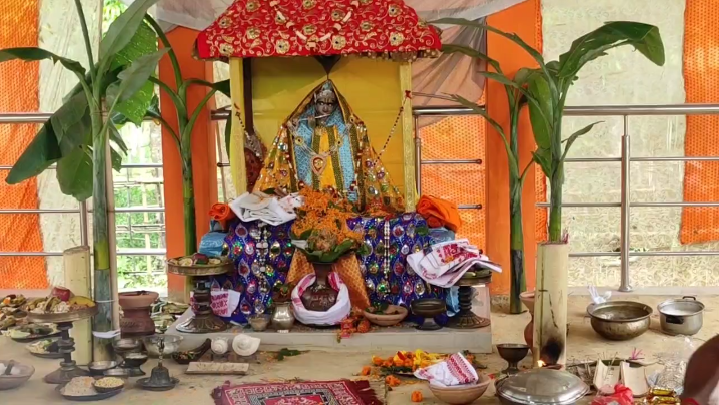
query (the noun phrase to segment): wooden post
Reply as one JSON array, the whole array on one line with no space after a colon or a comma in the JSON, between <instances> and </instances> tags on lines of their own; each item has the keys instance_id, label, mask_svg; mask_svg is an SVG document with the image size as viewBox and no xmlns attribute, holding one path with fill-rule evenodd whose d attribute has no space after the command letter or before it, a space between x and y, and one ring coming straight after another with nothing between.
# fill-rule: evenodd
<instances>
[{"instance_id":1,"label":"wooden post","mask_svg":"<svg viewBox=\"0 0 719 405\"><path fill-rule=\"evenodd\" d=\"M74 293L75 295L88 297L92 297L91 284L90 248L87 246L79 246L63 251L64 286ZM74 359L78 365L86 365L92 361L92 350L91 319L74 322L73 327L70 331L70 336L75 340L75 346Z\"/></svg>"},{"instance_id":2,"label":"wooden post","mask_svg":"<svg viewBox=\"0 0 719 405\"><path fill-rule=\"evenodd\" d=\"M543 244L538 247L536 267L536 287L534 311L534 337L533 346L534 366L540 359L546 365L565 364L567 344L567 279L569 252L569 244Z\"/></svg>"}]
</instances>

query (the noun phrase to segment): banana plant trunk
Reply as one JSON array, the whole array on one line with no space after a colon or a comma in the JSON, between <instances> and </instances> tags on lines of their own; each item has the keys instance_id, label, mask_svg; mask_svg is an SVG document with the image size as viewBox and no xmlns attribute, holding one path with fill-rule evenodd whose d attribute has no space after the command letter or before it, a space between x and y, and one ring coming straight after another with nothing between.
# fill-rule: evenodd
<instances>
[{"instance_id":1,"label":"banana plant trunk","mask_svg":"<svg viewBox=\"0 0 719 405\"><path fill-rule=\"evenodd\" d=\"M563 178L563 163L560 163L558 168L552 175L550 182L551 189L550 194L550 198L549 229L549 242L556 243L562 242L562 204Z\"/></svg>"},{"instance_id":2,"label":"banana plant trunk","mask_svg":"<svg viewBox=\"0 0 719 405\"><path fill-rule=\"evenodd\" d=\"M510 274L511 278L510 291L510 314L521 314L523 310L520 294L526 290L526 279L524 271L524 261L523 236L521 202L521 186L519 181L511 181L510 210L510 249L511 269Z\"/></svg>"},{"instance_id":3,"label":"banana plant trunk","mask_svg":"<svg viewBox=\"0 0 719 405\"><path fill-rule=\"evenodd\" d=\"M195 253L197 248L196 225L196 219L194 193L192 162L189 144L186 148L183 145L182 160L183 189L184 207L185 250L185 254L190 255Z\"/></svg>"},{"instance_id":4,"label":"banana plant trunk","mask_svg":"<svg viewBox=\"0 0 719 405\"><path fill-rule=\"evenodd\" d=\"M93 319L93 330L99 332L107 332L112 330L113 297L110 264L110 249L108 224L106 174L107 144L106 129L103 131L104 121L100 106L92 106L91 119L93 138L93 223L94 299L98 308L98 313ZM93 351L93 361L99 361L113 360L111 340L94 338Z\"/></svg>"}]
</instances>

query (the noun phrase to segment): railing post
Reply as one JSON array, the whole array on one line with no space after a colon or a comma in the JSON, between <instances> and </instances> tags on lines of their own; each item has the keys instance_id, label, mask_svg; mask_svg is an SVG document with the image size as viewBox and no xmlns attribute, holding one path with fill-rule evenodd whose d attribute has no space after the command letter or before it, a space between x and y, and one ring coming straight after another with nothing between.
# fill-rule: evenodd
<instances>
[{"instance_id":1,"label":"railing post","mask_svg":"<svg viewBox=\"0 0 719 405\"><path fill-rule=\"evenodd\" d=\"M630 227L631 173L631 155L630 146L629 123L628 116L624 114L623 119L624 129L622 137L621 160L621 218L620 241L621 280L619 290L621 292L629 292L633 290L630 284L630 264L629 260L630 246Z\"/></svg>"},{"instance_id":2,"label":"railing post","mask_svg":"<svg viewBox=\"0 0 719 405\"><path fill-rule=\"evenodd\" d=\"M89 246L88 229L88 217L87 202L88 201L84 200L79 203L79 207L80 211L79 216L80 220L79 221L80 230L81 246Z\"/></svg>"},{"instance_id":3,"label":"railing post","mask_svg":"<svg viewBox=\"0 0 719 405\"><path fill-rule=\"evenodd\" d=\"M421 189L422 187L422 170L421 165L422 149L422 141L420 136L419 127L419 116L415 114L414 119L414 130L415 152L415 177L417 194L418 198L422 193Z\"/></svg>"}]
</instances>

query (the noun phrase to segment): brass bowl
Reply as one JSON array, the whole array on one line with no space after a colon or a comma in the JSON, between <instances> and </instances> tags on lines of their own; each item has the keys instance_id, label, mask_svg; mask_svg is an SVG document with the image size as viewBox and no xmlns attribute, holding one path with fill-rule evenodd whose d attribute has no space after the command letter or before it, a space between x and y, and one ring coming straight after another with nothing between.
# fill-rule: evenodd
<instances>
[{"instance_id":1,"label":"brass bowl","mask_svg":"<svg viewBox=\"0 0 719 405\"><path fill-rule=\"evenodd\" d=\"M627 301L611 301L601 304L592 304L587 308L587 312L591 319L592 328L600 335L608 340L621 341L633 339L643 334L649 329L651 320L652 308L642 303Z\"/></svg>"},{"instance_id":2,"label":"brass bowl","mask_svg":"<svg viewBox=\"0 0 719 405\"><path fill-rule=\"evenodd\" d=\"M412 300L411 306L412 312L416 315L427 318L432 318L441 314L446 311L446 304L444 300L431 298L423 298L423 299Z\"/></svg>"}]
</instances>

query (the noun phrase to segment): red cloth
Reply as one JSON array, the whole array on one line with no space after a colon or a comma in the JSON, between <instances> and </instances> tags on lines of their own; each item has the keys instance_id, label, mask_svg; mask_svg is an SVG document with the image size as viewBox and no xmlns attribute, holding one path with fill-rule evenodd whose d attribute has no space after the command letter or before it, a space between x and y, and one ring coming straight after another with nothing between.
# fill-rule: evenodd
<instances>
[{"instance_id":1,"label":"red cloth","mask_svg":"<svg viewBox=\"0 0 719 405\"><path fill-rule=\"evenodd\" d=\"M395 52L421 53L428 51L435 53L442 48L438 29L419 21L415 11L400 0L236 0L215 22L199 34L196 43L197 53L200 58L207 59L283 56L315 56Z\"/></svg>"},{"instance_id":2,"label":"red cloth","mask_svg":"<svg viewBox=\"0 0 719 405\"><path fill-rule=\"evenodd\" d=\"M615 385L615 393L607 396L597 396L592 400L591 405L607 405L611 404L626 405L633 405L634 402L632 390L627 387L621 384Z\"/></svg>"},{"instance_id":3,"label":"red cloth","mask_svg":"<svg viewBox=\"0 0 719 405\"><path fill-rule=\"evenodd\" d=\"M231 386L229 382L222 386L218 387L213 391L212 395L216 405L242 405L251 404L260 405L329 404L334 403L344 405L382 405L382 402L371 387L369 381L357 381L341 380L339 381L283 383L254 383Z\"/></svg>"}]
</instances>

